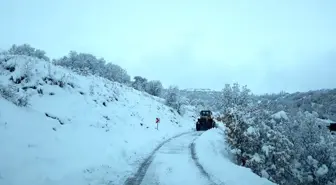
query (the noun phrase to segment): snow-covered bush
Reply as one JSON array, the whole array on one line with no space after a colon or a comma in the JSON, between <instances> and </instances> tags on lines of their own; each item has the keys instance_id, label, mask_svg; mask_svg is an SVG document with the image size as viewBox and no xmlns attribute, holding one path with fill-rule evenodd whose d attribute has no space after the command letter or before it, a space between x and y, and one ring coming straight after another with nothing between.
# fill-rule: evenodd
<instances>
[{"instance_id":1,"label":"snow-covered bush","mask_svg":"<svg viewBox=\"0 0 336 185\"><path fill-rule=\"evenodd\" d=\"M330 183L335 182L336 172L336 165L335 161L336 157L336 138L330 134L326 127L324 123L319 121L314 115L307 112L298 112L297 115L292 118L293 120L291 128L296 130L294 135L292 132L286 134L289 139L293 141L296 156L294 157L297 161L298 166L294 170L296 174L301 181L300 185L301 184L326 184Z\"/></svg>"},{"instance_id":2,"label":"snow-covered bush","mask_svg":"<svg viewBox=\"0 0 336 185\"><path fill-rule=\"evenodd\" d=\"M33 75L33 65L31 60L27 60L24 65L21 73L22 75L23 76L24 76L27 82L31 81L31 79Z\"/></svg>"},{"instance_id":3,"label":"snow-covered bush","mask_svg":"<svg viewBox=\"0 0 336 185\"><path fill-rule=\"evenodd\" d=\"M183 115L184 111L184 106L187 105L188 101L188 99L184 97L181 97L180 93L179 92L179 88L176 86L170 86L167 90L166 94L165 95L166 105L171 107L177 111L180 115Z\"/></svg>"},{"instance_id":4,"label":"snow-covered bush","mask_svg":"<svg viewBox=\"0 0 336 185\"><path fill-rule=\"evenodd\" d=\"M154 96L158 96L159 97L161 95L163 87L161 82L157 80L153 81L149 81L146 85L145 91L150 94Z\"/></svg>"},{"instance_id":5,"label":"snow-covered bush","mask_svg":"<svg viewBox=\"0 0 336 185\"><path fill-rule=\"evenodd\" d=\"M21 95L18 93L18 89L14 86L12 85L4 86L0 84L0 96L5 99L13 103L18 106L24 107L28 105L29 103L29 99L27 95Z\"/></svg>"},{"instance_id":6,"label":"snow-covered bush","mask_svg":"<svg viewBox=\"0 0 336 185\"><path fill-rule=\"evenodd\" d=\"M109 63L107 64L106 64L102 73L101 76L106 78L112 81L115 81L121 83L125 83L123 84L130 82L130 76L128 75L126 70L122 68L118 65L110 63Z\"/></svg>"},{"instance_id":7,"label":"snow-covered bush","mask_svg":"<svg viewBox=\"0 0 336 185\"><path fill-rule=\"evenodd\" d=\"M333 103L335 104L331 104L329 107L329 110L328 110L331 114L335 114L336 116L336 103ZM336 97L335 96L335 98L336 98Z\"/></svg>"},{"instance_id":8,"label":"snow-covered bush","mask_svg":"<svg viewBox=\"0 0 336 185\"><path fill-rule=\"evenodd\" d=\"M59 59L54 59L53 62L55 65L59 65L70 69L82 75L98 75L103 74L103 70L105 66L105 60L103 59L98 59L94 56L92 54L82 53L78 53L74 51L70 51L68 55L63 57Z\"/></svg>"},{"instance_id":9,"label":"snow-covered bush","mask_svg":"<svg viewBox=\"0 0 336 185\"><path fill-rule=\"evenodd\" d=\"M250 91L251 93L250 89L247 88L247 86L239 87L241 86L237 83L235 83L231 86L230 84L226 84L223 90L222 91L222 95L220 103L221 110L225 112L230 108L233 108L241 110L247 108L251 102L252 101Z\"/></svg>"},{"instance_id":10,"label":"snow-covered bush","mask_svg":"<svg viewBox=\"0 0 336 185\"><path fill-rule=\"evenodd\" d=\"M240 165L247 156L248 155L255 153L253 152L246 152L248 151L255 150L253 151L259 150L254 148L254 146L259 146L257 145L251 145L252 140L253 139L249 137L249 133L251 134L250 137L254 134L253 130L254 131L252 126L250 122L246 121L243 117L244 115L240 112L231 109L225 116L224 118L227 129L226 128L227 141L230 146L233 150L236 155L237 161ZM253 141L258 141L258 139L257 139ZM248 130L251 131L251 132L248 132Z\"/></svg>"},{"instance_id":11,"label":"snow-covered bush","mask_svg":"<svg viewBox=\"0 0 336 185\"><path fill-rule=\"evenodd\" d=\"M145 91L147 83L147 79L140 76L135 76L131 86L135 89L141 91Z\"/></svg>"},{"instance_id":12,"label":"snow-covered bush","mask_svg":"<svg viewBox=\"0 0 336 185\"><path fill-rule=\"evenodd\" d=\"M14 86L10 86L6 87L0 84L0 90L1 96L5 99L10 100L8 101L12 101L13 96L15 99L16 94L16 91Z\"/></svg>"},{"instance_id":13,"label":"snow-covered bush","mask_svg":"<svg viewBox=\"0 0 336 185\"><path fill-rule=\"evenodd\" d=\"M64 75L58 76L60 77L51 76L47 76L42 78L42 79L46 84L59 86L61 88L66 88L64 87L69 86L73 88L75 85L69 80L70 76L71 75L62 74Z\"/></svg>"},{"instance_id":14,"label":"snow-covered bush","mask_svg":"<svg viewBox=\"0 0 336 185\"><path fill-rule=\"evenodd\" d=\"M219 91L212 90L208 89L181 89L180 91L180 95L183 97L185 97L190 100L190 105L192 105L198 107L198 110L207 109L214 110L212 111L217 111L221 109L222 104L220 100L222 99L222 93Z\"/></svg>"},{"instance_id":15,"label":"snow-covered bush","mask_svg":"<svg viewBox=\"0 0 336 185\"><path fill-rule=\"evenodd\" d=\"M335 136L330 133L326 127L326 123L322 123L318 118L336 120L335 106L336 104L336 89L328 90L322 90L291 94L284 92L259 96L252 95L245 85L242 91L238 84L231 85L227 84L219 97L213 91L203 91L187 90L183 91L184 95L191 97L191 101L193 105L201 107L211 107L216 101L209 101L212 97L216 97L219 106L213 106L213 111L219 111L225 114L220 117L227 127L226 132L227 140L237 159L238 164L242 164L245 159L245 166L251 168L254 172L271 180L279 184L318 184L336 184L336 140Z\"/></svg>"},{"instance_id":16,"label":"snow-covered bush","mask_svg":"<svg viewBox=\"0 0 336 185\"><path fill-rule=\"evenodd\" d=\"M257 96L256 97L269 110L276 112L284 110L290 115L295 116L298 111L307 111L311 113L314 112L318 113L319 118L323 119L327 119L336 120L336 114L334 106L336 103L336 89L331 89L327 90L320 90L305 92L299 92L290 94L288 93L269 94L265 95Z\"/></svg>"},{"instance_id":17,"label":"snow-covered bush","mask_svg":"<svg viewBox=\"0 0 336 185\"><path fill-rule=\"evenodd\" d=\"M18 45L20 46L18 46L14 44L8 51L7 53L11 55L24 55L34 57L48 61L51 60L45 55L46 53L46 52L42 50L38 49L36 49L28 44Z\"/></svg>"},{"instance_id":18,"label":"snow-covered bush","mask_svg":"<svg viewBox=\"0 0 336 185\"><path fill-rule=\"evenodd\" d=\"M106 64L106 62L103 58L99 59L97 59L94 55L85 53L78 53L74 51L70 51L69 55L63 57L59 59L54 59L53 62L55 65L59 65L70 69L82 75L95 75L103 77L108 79L112 81L115 81L121 83L128 83L130 80L130 76L128 75L126 70L115 64L109 63Z\"/></svg>"},{"instance_id":19,"label":"snow-covered bush","mask_svg":"<svg viewBox=\"0 0 336 185\"><path fill-rule=\"evenodd\" d=\"M140 76L135 76L134 79L135 80L131 82L131 86L135 89L141 91L147 92L147 93L152 95L155 96L161 96L163 89L162 83L161 82L157 80L149 81L145 78Z\"/></svg>"},{"instance_id":20,"label":"snow-covered bush","mask_svg":"<svg viewBox=\"0 0 336 185\"><path fill-rule=\"evenodd\" d=\"M242 164L241 161L246 160L246 166L252 169L255 173L279 184L306 184L310 185L315 184L319 185L335 183L336 171L336 138L330 134L323 122L319 121L316 114L311 114L308 112L299 112L294 116L287 116L283 110L275 114L271 114L269 110L257 109L250 109L246 112L230 109L224 120L227 126L227 140L232 150L236 156L238 164Z\"/></svg>"},{"instance_id":21,"label":"snow-covered bush","mask_svg":"<svg viewBox=\"0 0 336 185\"><path fill-rule=\"evenodd\" d=\"M293 143L288 140L287 137L280 132L270 128L266 122L271 120L267 120L260 124L260 132L262 143L262 150L261 154L265 159L262 169L268 173L270 177L269 179L280 184L289 184L293 183L297 181L297 179L292 177L291 169L292 169L293 158L294 154ZM259 169L258 174L261 175L261 171Z\"/></svg>"},{"instance_id":22,"label":"snow-covered bush","mask_svg":"<svg viewBox=\"0 0 336 185\"><path fill-rule=\"evenodd\" d=\"M167 89L166 98L165 96L166 101L166 105L171 107L173 108L177 108L178 106L178 102L180 97L179 96L179 90L177 86L171 86Z\"/></svg>"},{"instance_id":23,"label":"snow-covered bush","mask_svg":"<svg viewBox=\"0 0 336 185\"><path fill-rule=\"evenodd\" d=\"M271 124L271 116L267 111L261 110L256 110L253 112L245 112L230 108L224 118L227 127L226 134L228 143L236 157L238 165L245 165L250 168L257 174L261 176L267 176L269 180L282 184L289 184L295 181L296 179L291 178L291 167L293 156L293 144L288 140L286 136L268 126Z\"/></svg>"}]
</instances>

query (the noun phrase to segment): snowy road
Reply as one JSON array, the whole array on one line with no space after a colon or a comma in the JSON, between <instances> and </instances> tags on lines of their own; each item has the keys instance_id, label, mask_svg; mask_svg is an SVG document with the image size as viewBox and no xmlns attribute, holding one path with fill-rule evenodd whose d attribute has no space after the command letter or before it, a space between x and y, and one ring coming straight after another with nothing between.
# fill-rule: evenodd
<instances>
[{"instance_id":1,"label":"snowy road","mask_svg":"<svg viewBox=\"0 0 336 185\"><path fill-rule=\"evenodd\" d=\"M199 163L195 154L195 147L194 142L196 138L202 134L202 132L192 132L190 133L185 133L175 137L161 144L143 163L138 170L134 177L128 179L125 184L126 185L172 185L190 184L197 185L205 185L214 184L207 173Z\"/></svg>"}]
</instances>

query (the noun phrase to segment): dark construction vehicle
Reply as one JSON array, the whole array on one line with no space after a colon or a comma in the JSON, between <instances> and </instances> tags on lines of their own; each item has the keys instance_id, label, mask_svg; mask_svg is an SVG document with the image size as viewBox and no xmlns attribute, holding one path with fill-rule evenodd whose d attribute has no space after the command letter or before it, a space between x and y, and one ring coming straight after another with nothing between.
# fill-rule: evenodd
<instances>
[{"instance_id":1,"label":"dark construction vehicle","mask_svg":"<svg viewBox=\"0 0 336 185\"><path fill-rule=\"evenodd\" d=\"M336 123L331 123L329 124L331 125L327 126L330 131L336 131Z\"/></svg>"},{"instance_id":2,"label":"dark construction vehicle","mask_svg":"<svg viewBox=\"0 0 336 185\"><path fill-rule=\"evenodd\" d=\"M206 130L216 127L216 124L212 116L212 112L209 110L202 110L200 113L200 117L196 123L196 131Z\"/></svg>"}]
</instances>

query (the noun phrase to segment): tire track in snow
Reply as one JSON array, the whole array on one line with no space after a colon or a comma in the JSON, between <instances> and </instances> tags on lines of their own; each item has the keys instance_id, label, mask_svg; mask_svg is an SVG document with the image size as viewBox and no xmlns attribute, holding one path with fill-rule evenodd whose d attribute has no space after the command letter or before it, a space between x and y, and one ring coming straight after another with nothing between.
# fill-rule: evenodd
<instances>
[{"instance_id":1,"label":"tire track in snow","mask_svg":"<svg viewBox=\"0 0 336 185\"><path fill-rule=\"evenodd\" d=\"M143 180L146 175L148 169L151 165L155 157L155 155L162 147L162 146L175 139L184 135L195 133L192 135L196 136L191 142L189 146L189 153L190 157L194 163L195 164L195 168L199 171L201 175L205 177L205 178L209 183L209 185L217 185L218 183L215 183L211 176L204 168L199 162L198 158L196 154L195 145L195 141L199 136L203 134L203 132L199 133L200 132L186 132L177 135L173 137L166 140L157 146L151 153L141 164L137 171L133 176L128 178L125 182L124 185L141 185L141 184ZM220 185L224 185L223 183L219 183L219 184Z\"/></svg>"},{"instance_id":2,"label":"tire track in snow","mask_svg":"<svg viewBox=\"0 0 336 185\"><path fill-rule=\"evenodd\" d=\"M198 157L197 158L197 153L195 147L196 144L195 141L198 138L195 138L192 142L189 147L190 149L191 157L202 175L207 178L207 179L211 184L212 185L225 185L227 184L223 182L216 178L215 178L208 173L200 163ZM225 130L221 129L219 129L223 131Z\"/></svg>"},{"instance_id":3,"label":"tire track in snow","mask_svg":"<svg viewBox=\"0 0 336 185\"><path fill-rule=\"evenodd\" d=\"M190 149L190 151L191 157L194 162L196 166L199 170L202 175L207 178L207 179L211 184L212 185L217 185L212 179L210 175L199 162L198 158L196 154L195 145L195 140L198 138L195 138L192 142L189 147Z\"/></svg>"},{"instance_id":4,"label":"tire track in snow","mask_svg":"<svg viewBox=\"0 0 336 185\"><path fill-rule=\"evenodd\" d=\"M147 170L151 164L153 160L154 156L159 149L165 144L169 142L174 139L187 134L191 133L193 132L186 132L179 134L168 139L163 142L154 149L151 153L144 161L140 166L134 176L129 178L125 181L124 185L140 185L142 181L146 174Z\"/></svg>"}]
</instances>

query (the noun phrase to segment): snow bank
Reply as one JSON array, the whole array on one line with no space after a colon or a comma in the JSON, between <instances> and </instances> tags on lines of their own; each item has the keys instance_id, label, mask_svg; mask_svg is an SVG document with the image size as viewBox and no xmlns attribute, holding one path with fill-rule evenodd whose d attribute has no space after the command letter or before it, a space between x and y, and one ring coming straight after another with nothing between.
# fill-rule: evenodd
<instances>
[{"instance_id":1,"label":"snow bank","mask_svg":"<svg viewBox=\"0 0 336 185\"><path fill-rule=\"evenodd\" d=\"M241 166L236 165L230 161L232 158L228 151L226 147L225 142L224 132L220 129L212 129L205 132L195 141L196 147L196 151L199 162L209 174L212 174L211 178L214 182L218 184L237 185L249 185L253 184L258 185L276 185L264 178L262 178L255 174L249 169Z\"/></svg>"},{"instance_id":2,"label":"snow bank","mask_svg":"<svg viewBox=\"0 0 336 185\"><path fill-rule=\"evenodd\" d=\"M130 174L134 172L146 156L164 139L183 132L192 130L194 125L191 117L180 117L176 112L162 104L163 100L118 83L114 83L103 78L92 76L83 77L65 69L34 58L22 56L15 56L5 57L0 55L0 84L4 87L11 87L18 96L27 96L29 100L27 107L19 107L0 96L0 184L13 185L18 185L89 184L122 184ZM156 129L155 120L156 116L161 119L158 130Z\"/></svg>"},{"instance_id":3,"label":"snow bank","mask_svg":"<svg viewBox=\"0 0 336 185\"><path fill-rule=\"evenodd\" d=\"M319 121L323 123L329 124L334 123L336 123L336 121L335 121L328 119L322 119L318 118Z\"/></svg>"}]
</instances>

